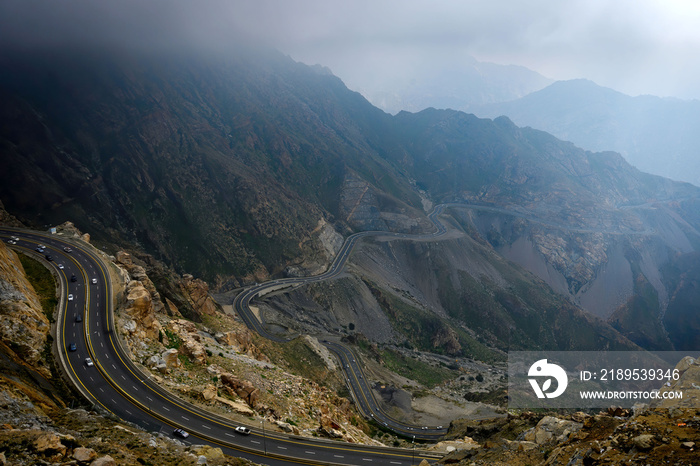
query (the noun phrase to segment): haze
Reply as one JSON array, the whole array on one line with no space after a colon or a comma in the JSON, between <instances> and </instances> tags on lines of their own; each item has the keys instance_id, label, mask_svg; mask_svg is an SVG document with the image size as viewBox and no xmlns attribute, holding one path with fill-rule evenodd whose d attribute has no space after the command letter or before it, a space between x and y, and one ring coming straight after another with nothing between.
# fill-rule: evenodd
<instances>
[{"instance_id":1,"label":"haze","mask_svg":"<svg viewBox=\"0 0 700 466\"><path fill-rule=\"evenodd\" d=\"M102 2L65 0L54 2L3 1L0 5L0 40L5 46L64 45L112 45L162 48L195 45L210 48L225 48L246 39L276 48L302 62L328 66L352 88L358 89L369 80L402 75L424 66L439 67L473 57L480 61L521 65L554 79L586 78L630 95L647 94L685 98L700 98L700 62L694 58L700 55L700 3L690 1L578 0L574 1L538 0L525 2L509 0L468 1L366 0L343 2L332 0L275 1L271 0L187 2L177 1L124 1Z\"/></svg>"}]
</instances>

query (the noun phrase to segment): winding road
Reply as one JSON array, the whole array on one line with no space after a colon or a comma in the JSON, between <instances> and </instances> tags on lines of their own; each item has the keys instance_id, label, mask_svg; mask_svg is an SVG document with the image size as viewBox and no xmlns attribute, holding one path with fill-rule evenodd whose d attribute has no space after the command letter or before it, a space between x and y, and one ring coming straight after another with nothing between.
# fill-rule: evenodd
<instances>
[{"instance_id":1,"label":"winding road","mask_svg":"<svg viewBox=\"0 0 700 466\"><path fill-rule=\"evenodd\" d=\"M440 457L424 451L372 446L278 434L265 429L264 425L247 426L251 429L250 435L240 435L234 429L239 425L226 418L208 412L180 399L160 386L130 360L114 328L111 279L105 257L91 247L59 236L32 231L0 227L0 237L4 242L11 241L10 247L41 260L53 269L61 290L55 337L57 358L66 376L92 406L103 413L113 415L148 431L172 436L175 428L182 428L191 434L187 439L178 439L185 444L210 444L221 448L226 454L269 465L387 465L406 466L418 464L422 459L434 460ZM41 252L35 251L40 244L46 247Z\"/></svg>"},{"instance_id":2,"label":"winding road","mask_svg":"<svg viewBox=\"0 0 700 466\"><path fill-rule=\"evenodd\" d=\"M438 219L446 206L438 204L428 216L435 228L435 232L424 235L416 235L378 231L363 231L347 237L327 271L316 276L300 278L289 278L274 280L245 289L234 298L233 308L249 328L268 339L279 342L284 342L290 339L268 331L266 325L250 308L250 304L253 299L274 291L318 282L334 278L341 273L354 247L361 238L377 236L403 240L429 240L446 234L446 229ZM444 426L421 426L403 423L384 412L374 396L372 388L359 363L359 359L349 347L339 342L321 341L338 359L348 386L358 409L365 418L375 421L382 427L403 436L424 440L438 440L448 432Z\"/></svg>"},{"instance_id":3,"label":"winding road","mask_svg":"<svg viewBox=\"0 0 700 466\"><path fill-rule=\"evenodd\" d=\"M272 465L308 464L313 465L388 465L405 466L417 464L423 459L435 460L437 456L422 451L359 445L271 433L262 425L251 426L251 435L240 435L234 430L237 425L228 419L203 410L180 399L160 386L130 360L114 327L113 291L106 256L89 245L57 235L0 226L0 238L12 248L41 260L53 269L61 290L55 337L57 358L67 377L86 400L103 413L111 414L151 432L172 436L175 428L183 428L191 434L183 443L196 444L207 443L221 448L226 454L249 459L257 463ZM377 236L409 240L428 240L445 235L446 229L437 218L447 206L477 209L524 217L531 221L547 223L506 209L466 204L438 205L429 216L435 227L435 232L427 235L414 235L376 231L361 232L348 237L328 270L319 276L275 280L243 290L234 300L234 308L248 326L267 338L278 341L286 341L283 337L267 331L265 324L250 311L250 301L272 291L331 279L341 273L357 241L364 237ZM378 405L357 358L350 348L338 342L324 340L323 344L338 358L349 387L361 413L387 428L410 438L435 440L445 433L445 428L407 425L386 415ZM625 234L650 234L654 231L644 231ZM36 251L40 244L46 248Z\"/></svg>"}]
</instances>

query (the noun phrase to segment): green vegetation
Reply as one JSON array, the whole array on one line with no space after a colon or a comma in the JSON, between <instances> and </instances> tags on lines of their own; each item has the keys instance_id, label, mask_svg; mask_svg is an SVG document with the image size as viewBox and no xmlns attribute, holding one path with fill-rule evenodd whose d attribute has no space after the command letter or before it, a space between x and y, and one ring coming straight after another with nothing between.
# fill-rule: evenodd
<instances>
[{"instance_id":1,"label":"green vegetation","mask_svg":"<svg viewBox=\"0 0 700 466\"><path fill-rule=\"evenodd\" d=\"M431 388L444 382L455 378L458 373L441 366L434 366L418 360L414 358L408 358L395 351L389 350L382 350L380 354L385 366L392 371L403 376L416 381L427 387Z\"/></svg>"},{"instance_id":2,"label":"green vegetation","mask_svg":"<svg viewBox=\"0 0 700 466\"><path fill-rule=\"evenodd\" d=\"M50 322L54 322L54 314L58 301L56 294L56 283L52 274L38 261L23 254L19 254L20 261L25 271L28 280L35 290L39 298L43 311Z\"/></svg>"},{"instance_id":3,"label":"green vegetation","mask_svg":"<svg viewBox=\"0 0 700 466\"><path fill-rule=\"evenodd\" d=\"M411 305L390 292L380 289L373 283L365 282L390 320L394 329L405 337L409 347L425 351L456 356L465 356L488 362L503 359L499 355L458 326L430 312Z\"/></svg>"},{"instance_id":4,"label":"green vegetation","mask_svg":"<svg viewBox=\"0 0 700 466\"><path fill-rule=\"evenodd\" d=\"M295 374L314 381L320 385L326 386L337 384L338 380L336 375L329 371L323 360L309 345L304 338L300 337L286 343L265 342L264 344L273 347L273 350L266 352L274 364L285 367L291 372Z\"/></svg>"},{"instance_id":5,"label":"green vegetation","mask_svg":"<svg viewBox=\"0 0 700 466\"><path fill-rule=\"evenodd\" d=\"M166 347L170 349L171 348L178 349L182 346L182 341L179 336L168 329L164 329L165 334L168 340Z\"/></svg>"}]
</instances>

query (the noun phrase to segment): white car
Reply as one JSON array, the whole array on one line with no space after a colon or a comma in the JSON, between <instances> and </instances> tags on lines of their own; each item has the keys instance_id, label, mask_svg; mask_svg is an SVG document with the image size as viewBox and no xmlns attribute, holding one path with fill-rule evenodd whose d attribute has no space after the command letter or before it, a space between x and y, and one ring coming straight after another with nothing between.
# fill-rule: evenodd
<instances>
[{"instance_id":1,"label":"white car","mask_svg":"<svg viewBox=\"0 0 700 466\"><path fill-rule=\"evenodd\" d=\"M62 270L64 269L64 265L62 264L58 264L58 268Z\"/></svg>"},{"instance_id":2,"label":"white car","mask_svg":"<svg viewBox=\"0 0 700 466\"><path fill-rule=\"evenodd\" d=\"M98 282L97 278L94 278L91 280L92 284L97 284Z\"/></svg>"},{"instance_id":3,"label":"white car","mask_svg":"<svg viewBox=\"0 0 700 466\"><path fill-rule=\"evenodd\" d=\"M85 359L85 363L88 367L92 367L94 365L92 360L89 357Z\"/></svg>"},{"instance_id":4,"label":"white car","mask_svg":"<svg viewBox=\"0 0 700 466\"><path fill-rule=\"evenodd\" d=\"M239 426L235 428L235 431L241 434L245 435L249 435L251 431L247 427L241 426Z\"/></svg>"},{"instance_id":5,"label":"white car","mask_svg":"<svg viewBox=\"0 0 700 466\"><path fill-rule=\"evenodd\" d=\"M74 297L72 294L69 294L68 297L68 301L73 301Z\"/></svg>"}]
</instances>

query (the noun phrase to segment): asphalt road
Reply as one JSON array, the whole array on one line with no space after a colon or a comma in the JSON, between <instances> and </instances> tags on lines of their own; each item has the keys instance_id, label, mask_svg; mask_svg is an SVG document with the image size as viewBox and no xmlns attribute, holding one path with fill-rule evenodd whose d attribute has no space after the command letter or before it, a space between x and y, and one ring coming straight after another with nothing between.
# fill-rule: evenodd
<instances>
[{"instance_id":1,"label":"asphalt road","mask_svg":"<svg viewBox=\"0 0 700 466\"><path fill-rule=\"evenodd\" d=\"M348 236L328 270L320 275L304 278L290 278L274 280L245 289L234 298L233 309L243 319L247 326L266 338L280 342L288 341L284 337L268 331L265 323L252 312L250 305L252 300L271 291L313 283L333 278L341 273L354 247L361 238L372 236L378 236L404 240L424 240L441 237L447 231L438 218L445 206L438 204L428 216L435 228L434 233L423 235L415 235L377 231L365 231ZM376 401L370 384L363 372L357 358L349 347L341 343L325 340L321 342L336 356L342 368L345 378L359 411L367 418L375 421L384 428L406 437L434 441L440 439L448 430L442 426L421 426L404 423L390 416L381 409L381 405Z\"/></svg>"},{"instance_id":2,"label":"asphalt road","mask_svg":"<svg viewBox=\"0 0 700 466\"><path fill-rule=\"evenodd\" d=\"M227 419L205 411L178 398L153 382L133 364L124 351L113 326L113 314L111 280L105 263L96 251L79 243L56 236L32 231L0 228L0 238L6 242L14 235L20 240L8 246L40 259L53 268L61 289L55 343L59 361L67 376L94 408L111 414L151 432L158 432L171 436L177 426L192 434L188 438L179 440L187 444L209 444L220 447L226 454L249 459L257 463L272 465L312 464L355 465L371 464L405 466L419 463L423 458L436 459L428 453L411 450L375 447L270 433L261 425L249 426L251 435L240 435L233 430L237 425ZM44 251L36 252L38 244L46 246ZM92 365L86 364L87 357L93 361Z\"/></svg>"}]
</instances>

